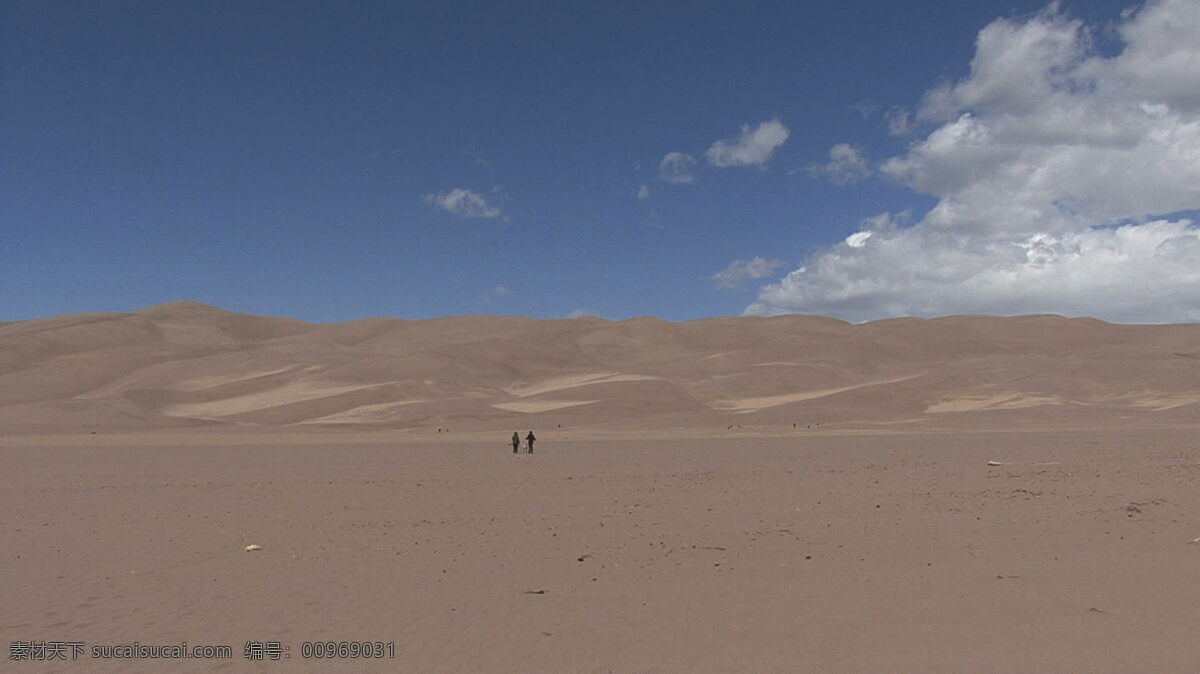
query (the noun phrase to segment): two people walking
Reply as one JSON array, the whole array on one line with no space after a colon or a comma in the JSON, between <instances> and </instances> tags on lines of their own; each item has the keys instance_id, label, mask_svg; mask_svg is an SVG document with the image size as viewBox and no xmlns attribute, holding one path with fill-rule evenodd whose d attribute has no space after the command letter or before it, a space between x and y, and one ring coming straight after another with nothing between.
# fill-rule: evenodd
<instances>
[{"instance_id":1,"label":"two people walking","mask_svg":"<svg viewBox=\"0 0 1200 674\"><path fill-rule=\"evenodd\" d=\"M531 430L526 437L527 445L527 450L529 453L533 453L533 448L536 438ZM513 432L512 439L513 453L517 454L521 443L520 438L517 432Z\"/></svg>"}]
</instances>

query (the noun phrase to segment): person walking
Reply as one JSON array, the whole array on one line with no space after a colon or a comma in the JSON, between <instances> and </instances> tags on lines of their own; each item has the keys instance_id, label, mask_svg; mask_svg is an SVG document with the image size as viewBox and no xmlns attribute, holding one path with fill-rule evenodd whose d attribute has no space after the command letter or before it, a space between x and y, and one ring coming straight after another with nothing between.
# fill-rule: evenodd
<instances>
[{"instance_id":1,"label":"person walking","mask_svg":"<svg viewBox=\"0 0 1200 674\"><path fill-rule=\"evenodd\" d=\"M526 437L526 439L529 453L532 454L533 453L534 445L536 438L531 429Z\"/></svg>"},{"instance_id":2,"label":"person walking","mask_svg":"<svg viewBox=\"0 0 1200 674\"><path fill-rule=\"evenodd\" d=\"M520 443L520 439L518 433L519 432L514 432L512 436L512 445L514 454L518 453Z\"/></svg>"}]
</instances>

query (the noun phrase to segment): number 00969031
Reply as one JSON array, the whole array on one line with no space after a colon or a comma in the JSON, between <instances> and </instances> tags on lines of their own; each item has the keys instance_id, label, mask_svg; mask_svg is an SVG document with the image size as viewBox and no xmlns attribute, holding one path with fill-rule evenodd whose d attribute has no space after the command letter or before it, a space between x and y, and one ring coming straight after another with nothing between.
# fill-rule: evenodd
<instances>
[{"instance_id":1,"label":"number 00969031","mask_svg":"<svg viewBox=\"0 0 1200 674\"><path fill-rule=\"evenodd\" d=\"M306 641L302 643L301 654L303 658L324 659L352 659L395 658L395 641L383 642L357 641Z\"/></svg>"}]
</instances>

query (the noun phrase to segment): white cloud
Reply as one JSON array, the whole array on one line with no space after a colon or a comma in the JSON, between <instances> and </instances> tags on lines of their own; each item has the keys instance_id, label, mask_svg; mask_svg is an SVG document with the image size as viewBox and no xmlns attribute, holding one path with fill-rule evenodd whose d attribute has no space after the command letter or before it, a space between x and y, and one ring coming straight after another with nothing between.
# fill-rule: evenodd
<instances>
[{"instance_id":1,"label":"white cloud","mask_svg":"<svg viewBox=\"0 0 1200 674\"><path fill-rule=\"evenodd\" d=\"M434 207L463 218L483 218L487 219L499 217L502 213L501 207L487 203L485 196L463 188L456 188L447 192L441 193L432 193L425 196L424 200Z\"/></svg>"},{"instance_id":2,"label":"white cloud","mask_svg":"<svg viewBox=\"0 0 1200 674\"><path fill-rule=\"evenodd\" d=\"M484 303L489 304L493 302L502 300L512 294L511 289L504 285L497 285L483 291L479 294L479 300Z\"/></svg>"},{"instance_id":3,"label":"white cloud","mask_svg":"<svg viewBox=\"0 0 1200 674\"><path fill-rule=\"evenodd\" d=\"M695 182L695 178L692 172L692 167L696 162L695 158L687 154L679 152L670 152L665 155L659 165L659 178L666 182L677 184L687 184Z\"/></svg>"},{"instance_id":4,"label":"white cloud","mask_svg":"<svg viewBox=\"0 0 1200 674\"><path fill-rule=\"evenodd\" d=\"M1122 17L1118 30L1123 49L1113 57L1097 54L1088 27L1059 13L1055 5L1026 21L997 19L980 32L969 76L929 91L917 116L940 125L903 155L884 162L882 171L894 179L939 199L935 207L908 230L888 221L872 222L844 242L818 252L780 282L764 287L747 313L813 312L860 320L910 314L1050 312L1132 322L1200 320L1200 229L1187 217L1169 214L1200 209L1200 6L1194 0L1158 0Z\"/></svg>"},{"instance_id":5,"label":"white cloud","mask_svg":"<svg viewBox=\"0 0 1200 674\"><path fill-rule=\"evenodd\" d=\"M889 135L896 136L908 135L914 131L914 121L909 110L901 106L893 106L884 113L884 117L888 125Z\"/></svg>"},{"instance_id":6,"label":"white cloud","mask_svg":"<svg viewBox=\"0 0 1200 674\"><path fill-rule=\"evenodd\" d=\"M848 185L868 177L872 173L872 169L861 151L854 146L840 142L829 149L829 162L822 164L810 164L806 170L815 177L823 178L837 185Z\"/></svg>"},{"instance_id":7,"label":"white cloud","mask_svg":"<svg viewBox=\"0 0 1200 674\"><path fill-rule=\"evenodd\" d=\"M761 123L752 130L748 124L743 124L739 135L735 138L720 140L713 143L706 153L706 157L709 163L716 167L747 166L760 166L768 162L776 149L784 143L789 136L789 130L777 118Z\"/></svg>"},{"instance_id":8,"label":"white cloud","mask_svg":"<svg viewBox=\"0 0 1200 674\"><path fill-rule=\"evenodd\" d=\"M644 184L641 184L637 192L637 198L642 201L649 199L650 195L650 190L648 186Z\"/></svg>"},{"instance_id":9,"label":"white cloud","mask_svg":"<svg viewBox=\"0 0 1200 674\"><path fill-rule=\"evenodd\" d=\"M485 168L489 166L490 162L477 147L464 147L457 152L459 157L471 165L476 167Z\"/></svg>"},{"instance_id":10,"label":"white cloud","mask_svg":"<svg viewBox=\"0 0 1200 674\"><path fill-rule=\"evenodd\" d=\"M567 314L567 318L574 319L578 318L593 317L599 317L597 314L589 310L583 309L577 309L572 311Z\"/></svg>"},{"instance_id":11,"label":"white cloud","mask_svg":"<svg viewBox=\"0 0 1200 674\"><path fill-rule=\"evenodd\" d=\"M747 313L761 315L795 312L833 315L854 321L909 315L1054 313L1096 316L1123 322L1200 320L1200 303L1195 300L1200 283L1200 230L1187 221L1162 220L1140 225L992 240L922 227L905 230L859 232L813 258L779 282L763 288Z\"/></svg>"},{"instance_id":12,"label":"white cloud","mask_svg":"<svg viewBox=\"0 0 1200 674\"><path fill-rule=\"evenodd\" d=\"M867 241L874 233L870 231L860 231L846 237L845 243L852 248L861 248L865 246Z\"/></svg>"},{"instance_id":13,"label":"white cloud","mask_svg":"<svg viewBox=\"0 0 1200 674\"><path fill-rule=\"evenodd\" d=\"M771 276L780 265L781 261L760 257L755 257L749 260L735 260L724 269L712 275L711 279L716 287L724 289L737 288L745 279L761 279Z\"/></svg>"},{"instance_id":14,"label":"white cloud","mask_svg":"<svg viewBox=\"0 0 1200 674\"><path fill-rule=\"evenodd\" d=\"M879 109L879 105L874 101L869 99L865 99L848 106L853 110L857 111L862 118L866 119L870 117Z\"/></svg>"}]
</instances>

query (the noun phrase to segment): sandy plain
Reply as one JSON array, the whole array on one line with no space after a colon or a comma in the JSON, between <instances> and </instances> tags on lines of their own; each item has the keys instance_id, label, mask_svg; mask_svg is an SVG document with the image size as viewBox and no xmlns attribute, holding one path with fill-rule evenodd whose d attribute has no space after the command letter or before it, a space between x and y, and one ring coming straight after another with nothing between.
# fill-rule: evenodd
<instances>
[{"instance_id":1,"label":"sandy plain","mask_svg":"<svg viewBox=\"0 0 1200 674\"><path fill-rule=\"evenodd\" d=\"M1200 449L1195 427L871 434L806 430L771 434L737 430L674 440L544 430L535 454L513 456L504 435L178 431L131 434L8 437L0 441L0 537L4 640L232 644L234 660L177 663L86 660L61 671L212 671L255 669L241 655L247 640L277 640L291 647L287 668L316 672L330 663L300 657L304 640L395 641L395 660L342 662L343 668L417 672L1074 671L1195 671L1200 607L1199 563ZM13 671L45 671L45 663L26 663Z\"/></svg>"},{"instance_id":2,"label":"sandy plain","mask_svg":"<svg viewBox=\"0 0 1200 674\"><path fill-rule=\"evenodd\" d=\"M898 319L855 325L824 317L727 318L671 323L652 318L544 320L476 315L423 321L380 319L321 325L178 302L129 313L100 313L0 323L0 639L11 652L14 642L229 645L228 661L83 660L56 664L5 660L4 671L257 671L269 669L434 672L1192 672L1200 670L1200 325L1131 326L1053 316ZM304 658L303 643L316 641L394 642L394 658L335 662ZM289 648L287 664L244 660L246 641L276 641ZM533 428L539 437L535 455L513 455L508 438Z\"/></svg>"}]
</instances>

